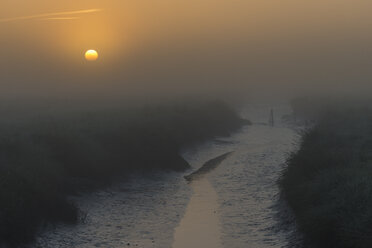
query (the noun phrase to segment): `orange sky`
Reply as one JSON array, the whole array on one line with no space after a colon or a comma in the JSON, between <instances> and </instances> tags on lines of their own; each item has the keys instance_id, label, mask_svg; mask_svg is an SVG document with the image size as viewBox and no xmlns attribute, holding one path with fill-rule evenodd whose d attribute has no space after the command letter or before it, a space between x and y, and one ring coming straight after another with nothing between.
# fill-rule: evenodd
<instances>
[{"instance_id":1,"label":"orange sky","mask_svg":"<svg viewBox=\"0 0 372 248\"><path fill-rule=\"evenodd\" d=\"M309 1L281 0L130 0L62 0L0 0L0 71L3 90L10 88L15 92L28 89L42 92L78 84L102 85L102 81L113 87L121 87L127 90L154 90L207 91L212 88L224 91L226 87L247 88L253 85L288 85L294 88L319 86L338 87L354 84L365 85L372 79L371 65L372 39L370 32L372 2L365 0L315 0ZM88 49L96 49L101 55L96 64L86 64L83 54ZM101 10L88 13L80 12L64 13L92 9Z\"/></svg>"}]
</instances>

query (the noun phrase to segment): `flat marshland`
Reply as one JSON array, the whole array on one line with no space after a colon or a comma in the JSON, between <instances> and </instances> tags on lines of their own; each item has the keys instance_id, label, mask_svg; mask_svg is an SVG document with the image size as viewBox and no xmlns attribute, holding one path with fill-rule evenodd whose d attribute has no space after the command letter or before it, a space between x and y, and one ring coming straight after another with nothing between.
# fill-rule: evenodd
<instances>
[{"instance_id":1,"label":"flat marshland","mask_svg":"<svg viewBox=\"0 0 372 248\"><path fill-rule=\"evenodd\" d=\"M132 171L150 172L154 170L183 170L189 168L188 164L179 154L180 149L219 135L225 135L247 123L224 103L216 101L207 103L189 104L175 104L126 110L112 110L68 113L40 114L32 118L11 118L2 122L0 128L0 241L11 246L17 246L21 243L32 241L36 233L44 224L61 222L74 223L78 221L79 211L73 202L69 201L69 195L103 186L123 177Z\"/></svg>"},{"instance_id":2,"label":"flat marshland","mask_svg":"<svg viewBox=\"0 0 372 248\"><path fill-rule=\"evenodd\" d=\"M293 210L300 228L309 242L317 247L372 247L372 131L372 111L367 108L336 108L323 114L315 126L303 134L301 145L298 151L293 153L288 160L288 165L279 182L284 196Z\"/></svg>"}]
</instances>

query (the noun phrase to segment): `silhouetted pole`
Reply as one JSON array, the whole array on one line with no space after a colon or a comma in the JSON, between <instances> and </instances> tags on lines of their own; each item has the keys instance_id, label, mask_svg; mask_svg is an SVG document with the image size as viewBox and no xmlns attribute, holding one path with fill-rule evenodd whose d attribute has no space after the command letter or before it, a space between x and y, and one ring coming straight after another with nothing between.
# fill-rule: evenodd
<instances>
[{"instance_id":1,"label":"silhouetted pole","mask_svg":"<svg viewBox=\"0 0 372 248\"><path fill-rule=\"evenodd\" d=\"M274 112L272 108L271 107L270 113L269 124L270 126L274 126Z\"/></svg>"}]
</instances>

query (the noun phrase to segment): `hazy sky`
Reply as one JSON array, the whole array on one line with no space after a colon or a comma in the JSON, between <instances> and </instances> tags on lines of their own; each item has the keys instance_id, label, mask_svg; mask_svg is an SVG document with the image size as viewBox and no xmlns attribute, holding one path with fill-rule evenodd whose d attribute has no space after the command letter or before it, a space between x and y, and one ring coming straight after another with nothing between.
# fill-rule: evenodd
<instances>
[{"instance_id":1,"label":"hazy sky","mask_svg":"<svg viewBox=\"0 0 372 248\"><path fill-rule=\"evenodd\" d=\"M372 22L372 1L368 0L213 0L103 0L0 0L0 92L11 96L68 94L113 95L127 94L142 95L151 94L200 93L210 92L232 94L245 92L285 89L305 91L319 89L326 91L368 90L372 77L372 33L370 29ZM83 53L89 49L96 49L100 56L97 62L85 62Z\"/></svg>"}]
</instances>

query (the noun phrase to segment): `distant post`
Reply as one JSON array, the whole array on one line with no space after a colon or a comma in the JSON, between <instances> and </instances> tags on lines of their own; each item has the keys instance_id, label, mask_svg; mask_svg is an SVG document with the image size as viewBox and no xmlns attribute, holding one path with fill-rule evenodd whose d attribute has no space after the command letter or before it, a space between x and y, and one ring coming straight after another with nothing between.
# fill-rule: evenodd
<instances>
[{"instance_id":1,"label":"distant post","mask_svg":"<svg viewBox=\"0 0 372 248\"><path fill-rule=\"evenodd\" d=\"M272 108L271 108L270 112L269 123L270 126L274 126L275 122L274 124L274 112Z\"/></svg>"}]
</instances>

